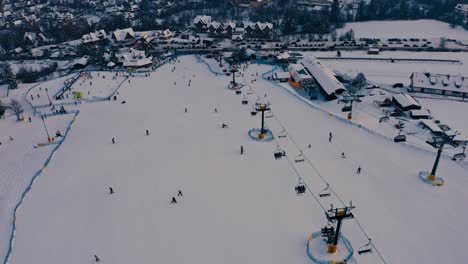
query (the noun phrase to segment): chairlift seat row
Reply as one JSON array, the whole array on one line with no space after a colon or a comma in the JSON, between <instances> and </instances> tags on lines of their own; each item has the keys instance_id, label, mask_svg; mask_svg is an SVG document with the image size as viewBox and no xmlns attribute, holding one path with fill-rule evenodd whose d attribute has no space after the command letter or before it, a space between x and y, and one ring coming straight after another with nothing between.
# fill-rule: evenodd
<instances>
[{"instance_id":1,"label":"chairlift seat row","mask_svg":"<svg viewBox=\"0 0 468 264\"><path fill-rule=\"evenodd\" d=\"M372 250L371 239L369 238L367 243L359 248L358 251L358 253L359 255L368 253L372 253Z\"/></svg>"},{"instance_id":2,"label":"chairlift seat row","mask_svg":"<svg viewBox=\"0 0 468 264\"><path fill-rule=\"evenodd\" d=\"M404 135L396 135L398 136L394 137L394 142L398 143L399 142L406 142L406 136Z\"/></svg>"},{"instance_id":3,"label":"chairlift seat row","mask_svg":"<svg viewBox=\"0 0 468 264\"><path fill-rule=\"evenodd\" d=\"M326 188L322 189L319 193L319 197L329 197L331 194L329 188L329 184L327 184Z\"/></svg>"}]
</instances>

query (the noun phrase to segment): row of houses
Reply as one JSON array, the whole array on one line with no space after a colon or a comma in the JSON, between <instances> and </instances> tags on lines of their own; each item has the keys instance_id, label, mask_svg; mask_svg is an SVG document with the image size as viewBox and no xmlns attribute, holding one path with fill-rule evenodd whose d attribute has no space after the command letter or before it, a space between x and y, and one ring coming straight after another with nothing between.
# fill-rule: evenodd
<instances>
[{"instance_id":1,"label":"row of houses","mask_svg":"<svg viewBox=\"0 0 468 264\"><path fill-rule=\"evenodd\" d=\"M461 76L460 74L454 75L445 75L441 74L425 73L413 72L410 78L410 85L408 88L408 92L417 92L440 95L445 95L466 98L468 98L468 77Z\"/></svg>"},{"instance_id":2,"label":"row of houses","mask_svg":"<svg viewBox=\"0 0 468 264\"><path fill-rule=\"evenodd\" d=\"M103 30L92 32L88 34L83 35L81 40L83 44L95 44L104 40L108 39L114 42L123 44L130 43L138 39L142 39L149 43L150 42L156 40L156 39L165 40L171 39L173 36L173 32L168 29L160 31L151 31L145 32L138 34L131 28L127 28L123 29L118 29L114 31L109 35Z\"/></svg>"},{"instance_id":3,"label":"row of houses","mask_svg":"<svg viewBox=\"0 0 468 264\"><path fill-rule=\"evenodd\" d=\"M193 21L193 25L197 32L204 33L208 33L212 37L218 37L231 38L234 40L241 40L245 38L250 38L271 39L273 31L273 24L266 22L244 22L240 23L232 22L224 22L212 21L212 16L200 15L195 17Z\"/></svg>"},{"instance_id":4,"label":"row of houses","mask_svg":"<svg viewBox=\"0 0 468 264\"><path fill-rule=\"evenodd\" d=\"M232 0L230 1L232 5L237 7L254 8L258 8L267 6L271 4L272 2L272 0Z\"/></svg>"}]
</instances>

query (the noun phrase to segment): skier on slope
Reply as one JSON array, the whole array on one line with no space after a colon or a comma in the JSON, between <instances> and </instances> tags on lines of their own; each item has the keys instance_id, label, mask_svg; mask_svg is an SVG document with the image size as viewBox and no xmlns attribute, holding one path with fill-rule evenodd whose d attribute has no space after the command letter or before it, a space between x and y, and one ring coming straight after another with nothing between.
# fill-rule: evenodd
<instances>
[{"instance_id":1,"label":"skier on slope","mask_svg":"<svg viewBox=\"0 0 468 264\"><path fill-rule=\"evenodd\" d=\"M329 135L329 142L332 142L332 138L333 138L332 132L330 132Z\"/></svg>"},{"instance_id":2,"label":"skier on slope","mask_svg":"<svg viewBox=\"0 0 468 264\"><path fill-rule=\"evenodd\" d=\"M149 130L146 130L146 134L148 137L149 134Z\"/></svg>"},{"instance_id":3,"label":"skier on slope","mask_svg":"<svg viewBox=\"0 0 468 264\"><path fill-rule=\"evenodd\" d=\"M172 197L171 204L176 204L177 202L176 198L174 197Z\"/></svg>"},{"instance_id":4,"label":"skier on slope","mask_svg":"<svg viewBox=\"0 0 468 264\"><path fill-rule=\"evenodd\" d=\"M359 166L357 170L357 174L361 174L361 166Z\"/></svg>"},{"instance_id":5,"label":"skier on slope","mask_svg":"<svg viewBox=\"0 0 468 264\"><path fill-rule=\"evenodd\" d=\"M243 155L244 153L244 149L242 145L241 144L240 150L240 154Z\"/></svg>"},{"instance_id":6,"label":"skier on slope","mask_svg":"<svg viewBox=\"0 0 468 264\"><path fill-rule=\"evenodd\" d=\"M181 197L183 196L182 192L179 188L178 192L178 196Z\"/></svg>"},{"instance_id":7,"label":"skier on slope","mask_svg":"<svg viewBox=\"0 0 468 264\"><path fill-rule=\"evenodd\" d=\"M112 187L109 187L109 194L114 194L114 191Z\"/></svg>"},{"instance_id":8,"label":"skier on slope","mask_svg":"<svg viewBox=\"0 0 468 264\"><path fill-rule=\"evenodd\" d=\"M96 255L94 255L95 261L95 262L99 262L100 260L98 256Z\"/></svg>"},{"instance_id":9,"label":"skier on slope","mask_svg":"<svg viewBox=\"0 0 468 264\"><path fill-rule=\"evenodd\" d=\"M115 138L113 136L112 140L112 144L115 144Z\"/></svg>"},{"instance_id":10,"label":"skier on slope","mask_svg":"<svg viewBox=\"0 0 468 264\"><path fill-rule=\"evenodd\" d=\"M345 154L344 153L343 151L341 155L342 158L346 158Z\"/></svg>"}]
</instances>

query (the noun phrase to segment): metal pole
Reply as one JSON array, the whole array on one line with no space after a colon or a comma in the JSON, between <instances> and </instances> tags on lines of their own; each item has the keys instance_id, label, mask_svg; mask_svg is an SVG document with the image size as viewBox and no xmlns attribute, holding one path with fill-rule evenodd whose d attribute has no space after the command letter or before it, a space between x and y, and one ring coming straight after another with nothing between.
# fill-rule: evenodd
<instances>
[{"instance_id":1,"label":"metal pole","mask_svg":"<svg viewBox=\"0 0 468 264\"><path fill-rule=\"evenodd\" d=\"M45 123L44 116L40 117L42 118L43 124L48 138L48 142L50 140L50 136Z\"/></svg>"},{"instance_id":2,"label":"metal pole","mask_svg":"<svg viewBox=\"0 0 468 264\"><path fill-rule=\"evenodd\" d=\"M262 120L261 129L261 133L264 133L264 112L266 111L261 111L262 113Z\"/></svg>"},{"instance_id":3,"label":"metal pole","mask_svg":"<svg viewBox=\"0 0 468 264\"><path fill-rule=\"evenodd\" d=\"M335 247L338 243L338 241L340 233L342 219L338 219L337 224L336 233L334 239L333 245L335 245Z\"/></svg>"},{"instance_id":4,"label":"metal pole","mask_svg":"<svg viewBox=\"0 0 468 264\"><path fill-rule=\"evenodd\" d=\"M443 148L444 144L442 143L440 147L438 148L437 155L435 162L431 171L431 176L435 176L436 175L436 171L439 163L440 158Z\"/></svg>"}]
</instances>

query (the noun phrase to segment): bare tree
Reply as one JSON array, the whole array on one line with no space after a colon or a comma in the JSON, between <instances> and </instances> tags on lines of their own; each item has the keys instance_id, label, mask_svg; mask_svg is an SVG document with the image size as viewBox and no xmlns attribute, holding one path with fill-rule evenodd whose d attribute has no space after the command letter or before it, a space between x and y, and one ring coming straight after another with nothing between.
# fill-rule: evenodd
<instances>
[{"instance_id":1,"label":"bare tree","mask_svg":"<svg viewBox=\"0 0 468 264\"><path fill-rule=\"evenodd\" d=\"M440 48L445 49L446 47L447 39L445 37L441 37L440 40L439 46Z\"/></svg>"},{"instance_id":2,"label":"bare tree","mask_svg":"<svg viewBox=\"0 0 468 264\"><path fill-rule=\"evenodd\" d=\"M22 120L21 119L21 115L23 112L24 111L20 102L15 99L11 99L11 109L14 113L16 116L18 121Z\"/></svg>"},{"instance_id":3,"label":"bare tree","mask_svg":"<svg viewBox=\"0 0 468 264\"><path fill-rule=\"evenodd\" d=\"M0 99L0 118L4 117L4 115L6 111L8 108L8 106L3 104Z\"/></svg>"},{"instance_id":4,"label":"bare tree","mask_svg":"<svg viewBox=\"0 0 468 264\"><path fill-rule=\"evenodd\" d=\"M354 94L358 92L358 91L362 89L362 87L366 85L367 84L367 80L364 74L364 73L361 72L357 74L357 76L353 79L352 84L354 86L351 90L350 93Z\"/></svg>"}]
</instances>

